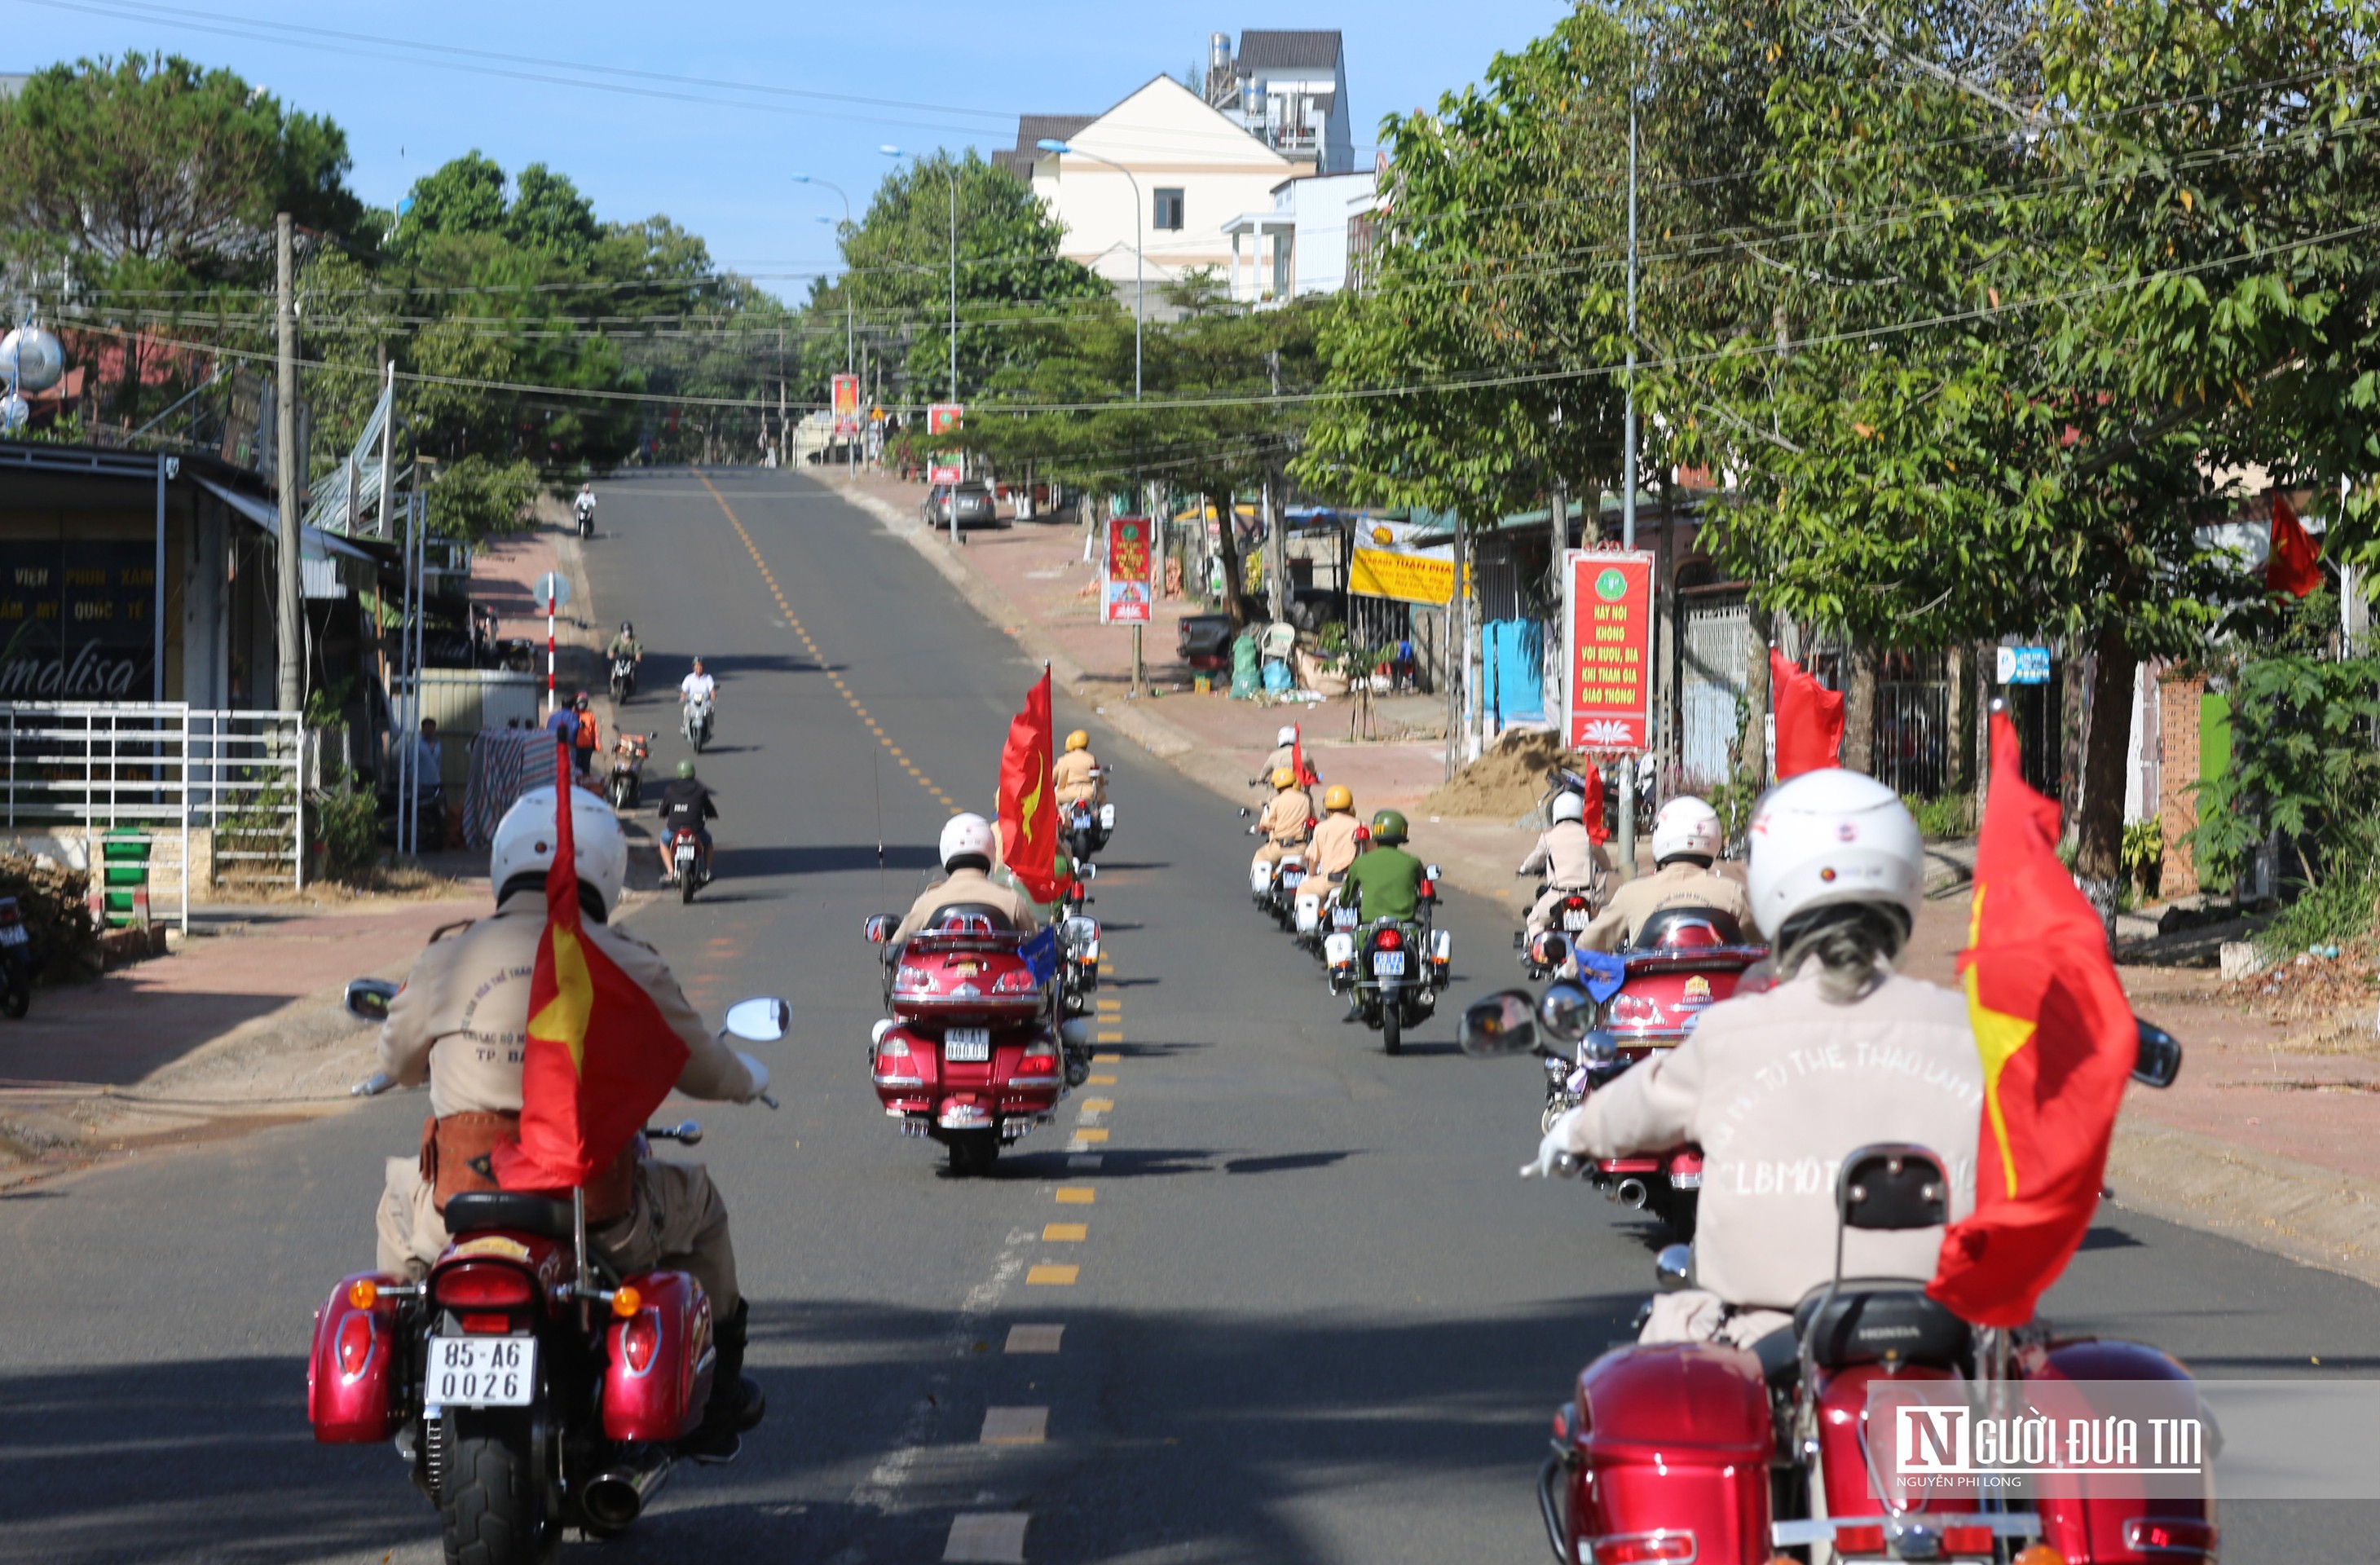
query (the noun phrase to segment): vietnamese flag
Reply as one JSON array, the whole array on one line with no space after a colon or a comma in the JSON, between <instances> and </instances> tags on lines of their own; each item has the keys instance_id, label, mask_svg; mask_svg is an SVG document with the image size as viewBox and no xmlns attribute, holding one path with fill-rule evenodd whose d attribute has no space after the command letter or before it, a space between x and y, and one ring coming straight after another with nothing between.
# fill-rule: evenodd
<instances>
[{"instance_id":1,"label":"vietnamese flag","mask_svg":"<svg viewBox=\"0 0 2380 1565\"><path fill-rule=\"evenodd\" d=\"M1311 787L1320 782L1319 774L1304 759L1302 746L1302 725L1293 725L1293 748L1292 770L1299 787Z\"/></svg>"},{"instance_id":2,"label":"vietnamese flag","mask_svg":"<svg viewBox=\"0 0 2380 1565\"><path fill-rule=\"evenodd\" d=\"M1600 845L1609 840L1610 832L1605 821L1606 785L1598 768L1589 764L1583 772L1583 822L1593 844Z\"/></svg>"},{"instance_id":3,"label":"vietnamese flag","mask_svg":"<svg viewBox=\"0 0 2380 1565\"><path fill-rule=\"evenodd\" d=\"M491 1160L499 1186L507 1190L562 1192L578 1188L613 1161L676 1084L689 1053L649 995L589 939L584 927L576 867L569 752L557 747L555 854L547 877L547 924L538 947L531 982L519 1142L497 1146Z\"/></svg>"},{"instance_id":4,"label":"vietnamese flag","mask_svg":"<svg viewBox=\"0 0 2380 1565\"><path fill-rule=\"evenodd\" d=\"M1844 725L1843 695L1823 688L1817 679L1771 648L1772 708L1775 718L1775 780L1780 782L1807 771L1838 767Z\"/></svg>"},{"instance_id":5,"label":"vietnamese flag","mask_svg":"<svg viewBox=\"0 0 2380 1565\"><path fill-rule=\"evenodd\" d=\"M2268 591L2287 594L2302 600L2322 584L2318 547L2284 497L2277 492L2272 499L2270 544L2264 576Z\"/></svg>"},{"instance_id":6,"label":"vietnamese flag","mask_svg":"<svg viewBox=\"0 0 2380 1565\"><path fill-rule=\"evenodd\" d=\"M1038 903L1053 903L1062 897L1068 883L1054 869L1059 829L1057 807L1050 782L1053 746L1050 676L1048 668L1029 692L1024 710L1012 721L1002 760L998 805L1000 838L1004 862L1029 896Z\"/></svg>"},{"instance_id":7,"label":"vietnamese flag","mask_svg":"<svg viewBox=\"0 0 2380 1565\"><path fill-rule=\"evenodd\" d=\"M1928 1292L1963 1318L1984 1327L2022 1326L2080 1246L2098 1204L2112 1128L2138 1049L2137 1025L2116 973L2102 922L2057 856L2058 808L2023 782L2015 728L2004 710L1992 714L1992 777L1976 854L1969 947L1961 955L1962 985L1985 1074L1973 1213L1948 1231Z\"/></svg>"}]
</instances>

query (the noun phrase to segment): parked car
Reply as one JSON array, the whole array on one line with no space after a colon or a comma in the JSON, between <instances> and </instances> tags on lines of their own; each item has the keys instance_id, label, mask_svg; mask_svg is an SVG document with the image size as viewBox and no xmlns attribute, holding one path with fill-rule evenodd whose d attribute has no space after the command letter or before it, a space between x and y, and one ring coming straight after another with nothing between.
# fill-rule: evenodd
<instances>
[{"instance_id":1,"label":"parked car","mask_svg":"<svg viewBox=\"0 0 2380 1565\"><path fill-rule=\"evenodd\" d=\"M957 486L957 524L962 528L976 526L992 527L1004 525L998 516L996 501L988 485L978 481L965 481ZM951 522L950 485L933 485L921 505L920 516L925 522L948 527Z\"/></svg>"}]
</instances>

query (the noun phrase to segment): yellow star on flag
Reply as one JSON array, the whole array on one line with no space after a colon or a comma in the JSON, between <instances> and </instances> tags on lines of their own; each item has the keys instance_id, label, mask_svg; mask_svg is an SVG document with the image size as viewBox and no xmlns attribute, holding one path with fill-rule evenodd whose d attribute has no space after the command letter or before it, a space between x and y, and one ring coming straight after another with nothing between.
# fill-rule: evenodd
<instances>
[{"instance_id":1,"label":"yellow star on flag","mask_svg":"<svg viewBox=\"0 0 2380 1565\"><path fill-rule=\"evenodd\" d=\"M566 1048L575 1072L583 1068L584 1047L592 1009L593 983L578 936L565 927L556 926L550 928L556 990L552 998L529 1022L530 1037L561 1044Z\"/></svg>"}]
</instances>

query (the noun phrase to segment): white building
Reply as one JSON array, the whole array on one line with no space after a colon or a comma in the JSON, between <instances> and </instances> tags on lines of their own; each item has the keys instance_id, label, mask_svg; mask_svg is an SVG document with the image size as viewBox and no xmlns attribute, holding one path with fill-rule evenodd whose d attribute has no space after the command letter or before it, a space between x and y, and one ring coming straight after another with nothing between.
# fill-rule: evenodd
<instances>
[{"instance_id":1,"label":"white building","mask_svg":"<svg viewBox=\"0 0 2380 1565\"><path fill-rule=\"evenodd\" d=\"M1205 95L1207 100L1273 150L1293 157L1310 160L1314 171L1325 174L1351 173L1355 169L1342 34L1336 30L1248 30L1242 32L1235 56L1229 33L1212 33Z\"/></svg>"},{"instance_id":2,"label":"white building","mask_svg":"<svg viewBox=\"0 0 2380 1565\"><path fill-rule=\"evenodd\" d=\"M1223 225L1232 248L1230 295L1235 303L1256 304L1286 299L1298 295L1341 291L1350 285L1350 245L1358 224L1377 208L1377 173L1312 174L1291 177L1273 188L1270 207L1234 217Z\"/></svg>"}]
</instances>

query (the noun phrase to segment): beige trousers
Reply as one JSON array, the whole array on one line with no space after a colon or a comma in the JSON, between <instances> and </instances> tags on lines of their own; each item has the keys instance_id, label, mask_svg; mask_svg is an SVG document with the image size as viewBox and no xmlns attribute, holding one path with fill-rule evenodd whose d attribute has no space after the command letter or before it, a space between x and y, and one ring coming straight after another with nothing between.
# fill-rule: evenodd
<instances>
[{"instance_id":1,"label":"beige trousers","mask_svg":"<svg viewBox=\"0 0 2380 1565\"><path fill-rule=\"evenodd\" d=\"M589 1244L620 1272L629 1273L664 1268L687 1271L702 1285L718 1318L733 1313L740 1297L725 1207L703 1166L647 1159L638 1165L632 1210L589 1230ZM379 1268L382 1272L419 1281L446 1246L450 1237L413 1158L387 1160L384 1188L376 1217Z\"/></svg>"},{"instance_id":2,"label":"beige trousers","mask_svg":"<svg viewBox=\"0 0 2380 1565\"><path fill-rule=\"evenodd\" d=\"M1792 1316L1788 1313L1764 1309L1741 1309L1730 1315L1725 1303L1716 1294L1701 1289L1684 1289L1655 1296L1651 1314L1639 1336L1640 1343L1657 1343L1718 1341L1738 1347L1748 1347L1779 1328L1791 1325Z\"/></svg>"}]
</instances>

